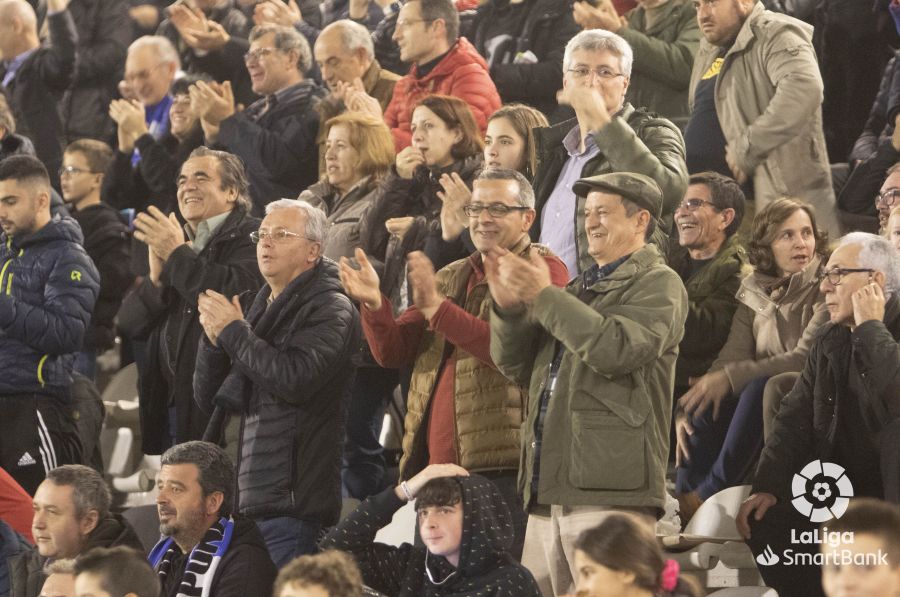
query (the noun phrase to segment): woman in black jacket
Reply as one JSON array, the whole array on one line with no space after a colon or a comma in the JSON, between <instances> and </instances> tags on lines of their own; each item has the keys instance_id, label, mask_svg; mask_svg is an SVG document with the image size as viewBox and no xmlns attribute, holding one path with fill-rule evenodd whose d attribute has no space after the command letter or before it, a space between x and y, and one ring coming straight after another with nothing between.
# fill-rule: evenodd
<instances>
[{"instance_id":1,"label":"woman in black jacket","mask_svg":"<svg viewBox=\"0 0 900 597\"><path fill-rule=\"evenodd\" d=\"M404 149L397 155L395 165L386 178L373 207L374 218L385 222L392 237L388 244L385 262L385 274L382 279L382 291L397 305L406 257L412 251L423 250L433 263L436 270L453 261L467 256L472 251L458 243L446 243L442 238L440 213L443 203L441 177L456 174L470 190L472 182L482 169L482 143L474 117L468 105L458 98L441 95L432 95L421 100L414 109L411 121L412 145Z\"/></svg>"}]
</instances>

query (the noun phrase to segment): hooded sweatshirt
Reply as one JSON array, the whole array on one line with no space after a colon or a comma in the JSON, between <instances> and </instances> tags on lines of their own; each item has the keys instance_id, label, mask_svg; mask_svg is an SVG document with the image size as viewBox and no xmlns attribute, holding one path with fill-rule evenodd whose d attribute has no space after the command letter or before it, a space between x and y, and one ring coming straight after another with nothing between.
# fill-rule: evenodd
<instances>
[{"instance_id":1,"label":"hooded sweatshirt","mask_svg":"<svg viewBox=\"0 0 900 597\"><path fill-rule=\"evenodd\" d=\"M454 568L444 557L430 554L426 548L406 544L396 547L373 542L377 531L391 522L393 516L405 503L397 497L392 487L368 499L326 536L322 543L322 549L334 548L351 553L359 566L366 585L391 597L435 596L450 597L540 597L541 593L531 573L513 559L509 552L514 532L509 511L498 489L488 479L472 473L469 477L456 477L462 491L463 525L458 567Z\"/></svg>"}]
</instances>

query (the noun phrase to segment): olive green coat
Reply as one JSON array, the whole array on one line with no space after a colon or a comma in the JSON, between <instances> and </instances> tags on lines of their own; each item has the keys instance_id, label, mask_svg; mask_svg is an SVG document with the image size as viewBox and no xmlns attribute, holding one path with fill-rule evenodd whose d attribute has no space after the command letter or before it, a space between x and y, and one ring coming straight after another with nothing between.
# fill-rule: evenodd
<instances>
[{"instance_id":1,"label":"olive green coat","mask_svg":"<svg viewBox=\"0 0 900 597\"><path fill-rule=\"evenodd\" d=\"M645 245L609 275L586 290L582 288L582 277L575 278L565 289L545 288L528 312L493 311L491 319L491 356L500 370L517 383L530 386L523 430L518 483L527 505L531 499L531 482L534 460L535 425L542 395L558 341L564 348L558 378L545 415L537 503L555 505L596 505L664 508L675 365L687 311L687 296L679 276L665 265L655 245Z\"/></svg>"}]
</instances>

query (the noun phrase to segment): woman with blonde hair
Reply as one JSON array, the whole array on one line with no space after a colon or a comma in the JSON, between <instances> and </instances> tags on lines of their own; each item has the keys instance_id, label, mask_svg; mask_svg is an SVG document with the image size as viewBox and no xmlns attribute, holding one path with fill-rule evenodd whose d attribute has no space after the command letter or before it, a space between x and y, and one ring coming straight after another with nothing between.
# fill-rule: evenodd
<instances>
[{"instance_id":1,"label":"woman with blonde hair","mask_svg":"<svg viewBox=\"0 0 900 597\"><path fill-rule=\"evenodd\" d=\"M728 339L707 373L691 380L691 387L678 401L679 410L676 414L676 494L679 500L682 523L686 524L701 503L719 491L741 483L756 462L763 444L765 402L772 402L775 409L785 387L789 388L803 366L816 331L829 319L824 300L819 290L820 274L826 261L827 240L817 227L815 214L811 206L796 199L782 198L768 205L754 217L748 253L755 270L743 280L736 296L738 307L732 320Z\"/></svg>"}]
</instances>

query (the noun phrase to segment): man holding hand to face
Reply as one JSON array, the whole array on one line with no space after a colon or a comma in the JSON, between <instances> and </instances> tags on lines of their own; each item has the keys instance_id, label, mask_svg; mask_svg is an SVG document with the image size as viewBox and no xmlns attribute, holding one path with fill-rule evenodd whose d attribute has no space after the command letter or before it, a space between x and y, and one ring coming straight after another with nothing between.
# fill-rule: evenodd
<instances>
[{"instance_id":1,"label":"man holding hand to face","mask_svg":"<svg viewBox=\"0 0 900 597\"><path fill-rule=\"evenodd\" d=\"M520 388L505 378L497 369L489 353L490 337L489 317L493 301L484 272L484 259L493 250L503 250L515 255L528 255L533 246L527 233L534 219L534 194L524 176L512 170L496 169L483 171L475 181L472 202L465 207L476 252L435 272L431 263L420 251L410 254L408 266L414 305L395 320L388 300L380 294L378 277L362 250L357 250L358 271L345 258L341 264L341 279L349 295L361 303L363 329L374 356L381 366L394 368L413 364L401 464L401 479L409 479L430 464L454 463L488 477L499 487L510 507L516 527L515 556L520 552L524 538L524 519L515 481L518 468L519 433L524 397ZM535 246L536 258L547 264L549 278L560 287L568 277L564 265L544 247Z\"/></svg>"}]
</instances>

